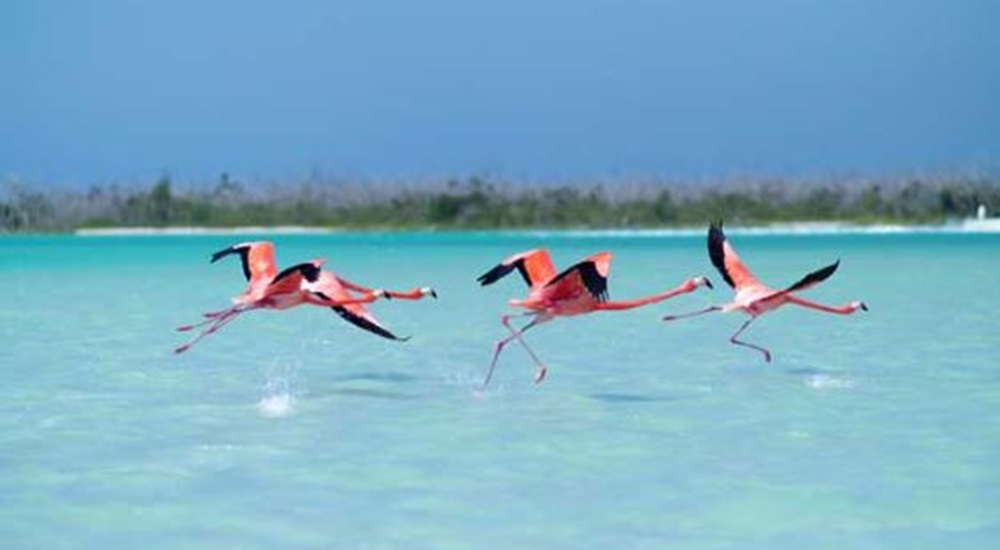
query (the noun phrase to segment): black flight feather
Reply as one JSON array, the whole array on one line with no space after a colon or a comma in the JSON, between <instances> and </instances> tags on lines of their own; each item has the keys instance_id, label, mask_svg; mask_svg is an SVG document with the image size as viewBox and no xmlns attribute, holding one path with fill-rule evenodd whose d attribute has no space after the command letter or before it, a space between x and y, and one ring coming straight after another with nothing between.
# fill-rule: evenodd
<instances>
[{"instance_id":1,"label":"black flight feather","mask_svg":"<svg viewBox=\"0 0 1000 550\"><path fill-rule=\"evenodd\" d=\"M249 281L252 275L248 261L249 246L234 247L236 246L213 253L211 257L211 264L231 254L239 254L241 259L242 268L246 279Z\"/></svg>"},{"instance_id":2,"label":"black flight feather","mask_svg":"<svg viewBox=\"0 0 1000 550\"><path fill-rule=\"evenodd\" d=\"M278 273L271 282L270 285L276 284L282 280L294 274L299 273L309 282L316 282L319 276L320 268L311 263L301 263L285 269Z\"/></svg>"},{"instance_id":3,"label":"black flight feather","mask_svg":"<svg viewBox=\"0 0 1000 550\"><path fill-rule=\"evenodd\" d=\"M546 286L550 286L556 284L562 279L577 271L583 283L588 292L592 296L599 302L604 302L608 300L607 279L599 273L594 262L588 260L576 264L565 270L550 281Z\"/></svg>"},{"instance_id":4,"label":"black flight feather","mask_svg":"<svg viewBox=\"0 0 1000 550\"><path fill-rule=\"evenodd\" d=\"M723 246L726 240L726 238L722 228L723 222L720 220L711 224L709 229L707 242L709 255L713 265L717 268L725 282L731 287L735 289L735 284L728 273L725 266L725 255Z\"/></svg>"},{"instance_id":5,"label":"black flight feather","mask_svg":"<svg viewBox=\"0 0 1000 550\"><path fill-rule=\"evenodd\" d=\"M396 337L393 333L361 316L357 315L345 307L341 306L334 306L330 308L337 313L342 318L358 327L384 338L400 341L404 341L409 340L409 337L404 338Z\"/></svg>"},{"instance_id":6,"label":"black flight feather","mask_svg":"<svg viewBox=\"0 0 1000 550\"><path fill-rule=\"evenodd\" d=\"M840 259L839 259L834 263L808 274L799 281L787 288L785 292L793 292L821 282L828 278L838 269Z\"/></svg>"},{"instance_id":7,"label":"black flight feather","mask_svg":"<svg viewBox=\"0 0 1000 550\"><path fill-rule=\"evenodd\" d=\"M525 266L525 260L522 258L508 265L503 263L499 264L476 279L483 286L489 285L504 277L516 268L519 272L527 285L530 287L532 282Z\"/></svg>"}]
</instances>

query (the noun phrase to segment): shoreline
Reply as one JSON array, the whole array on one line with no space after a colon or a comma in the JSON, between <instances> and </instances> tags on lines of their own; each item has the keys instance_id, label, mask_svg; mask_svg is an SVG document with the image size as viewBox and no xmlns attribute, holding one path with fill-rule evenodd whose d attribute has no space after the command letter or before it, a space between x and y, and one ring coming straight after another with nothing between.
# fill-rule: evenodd
<instances>
[{"instance_id":1,"label":"shoreline","mask_svg":"<svg viewBox=\"0 0 1000 550\"><path fill-rule=\"evenodd\" d=\"M179 236L265 234L286 235L340 233L347 232L344 229L308 226L245 226L223 227L181 226L171 227L105 227L77 229L72 231L72 235L81 236Z\"/></svg>"},{"instance_id":2,"label":"shoreline","mask_svg":"<svg viewBox=\"0 0 1000 550\"><path fill-rule=\"evenodd\" d=\"M413 229L353 229L310 226L243 226L222 228L191 226L171 227L116 227L78 229L72 232L73 236L90 237L183 236L237 235L310 235L356 233L390 233L453 232L477 233L492 232L511 234L586 236L644 236L649 237L700 236L705 232L703 227L628 229L565 228L555 229L538 228L498 229L438 229L433 227ZM1000 233L1000 217L982 220L964 220L960 222L930 225L882 224L869 225L846 222L794 222L747 226L729 225L726 230L735 234L754 235L814 235L877 234L985 234Z\"/></svg>"}]
</instances>

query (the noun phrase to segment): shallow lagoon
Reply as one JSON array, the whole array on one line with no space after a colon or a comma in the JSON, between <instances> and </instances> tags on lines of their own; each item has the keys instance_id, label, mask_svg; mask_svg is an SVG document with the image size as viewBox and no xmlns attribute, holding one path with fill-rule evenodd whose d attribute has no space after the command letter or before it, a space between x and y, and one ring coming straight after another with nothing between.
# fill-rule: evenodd
<instances>
[{"instance_id":1,"label":"shallow lagoon","mask_svg":"<svg viewBox=\"0 0 1000 550\"><path fill-rule=\"evenodd\" d=\"M1000 539L1000 335L1000 234L733 235L738 251L762 279L781 286L839 257L842 269L808 297L833 304L864 298L873 311L845 318L786 308L755 323L746 338L772 348L774 363L725 342L742 319L717 315L666 326L658 317L729 299L698 235L563 234L530 233L273 235L282 265L319 256L346 278L387 287L433 284L442 296L437 302L375 304L376 316L412 341L399 345L367 335L320 308L248 314L181 357L170 352L183 338L172 329L226 303L243 286L237 262L209 265L208 254L245 236L115 237L6 237L0 240L0 277L7 295L0 313L0 361L5 383L0 389L0 532L9 548L212 548L556 547L701 548L984 548ZM534 387L530 359L514 345L505 353L489 391L476 392L496 339L504 334L497 317L524 288L515 276L483 290L474 278L512 252L545 245L561 267L602 248L615 252L609 292L621 300L672 287L691 275L708 274L717 286L648 308L556 321L526 335L550 368L546 382Z\"/></svg>"}]
</instances>

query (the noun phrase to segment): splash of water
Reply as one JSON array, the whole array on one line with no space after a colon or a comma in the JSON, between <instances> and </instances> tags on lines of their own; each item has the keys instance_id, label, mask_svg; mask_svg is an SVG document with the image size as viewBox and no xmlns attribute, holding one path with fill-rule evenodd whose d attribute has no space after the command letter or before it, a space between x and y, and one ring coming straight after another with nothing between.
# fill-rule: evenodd
<instances>
[{"instance_id":1,"label":"splash of water","mask_svg":"<svg viewBox=\"0 0 1000 550\"><path fill-rule=\"evenodd\" d=\"M290 367L279 368L280 359L275 359L265 373L266 381L263 387L263 394L257 403L258 412L264 417L273 418L279 418L291 415L294 411L296 400L291 389L292 374L298 366L294 364Z\"/></svg>"},{"instance_id":2,"label":"splash of water","mask_svg":"<svg viewBox=\"0 0 1000 550\"><path fill-rule=\"evenodd\" d=\"M820 390L848 390L854 388L856 384L853 380L838 377L827 374L814 374L806 378L805 383L809 388Z\"/></svg>"},{"instance_id":3,"label":"splash of water","mask_svg":"<svg viewBox=\"0 0 1000 550\"><path fill-rule=\"evenodd\" d=\"M257 408L261 415L270 418L278 418L290 415L294 410L295 399L290 393L277 393L276 394L263 396L257 403Z\"/></svg>"}]
</instances>

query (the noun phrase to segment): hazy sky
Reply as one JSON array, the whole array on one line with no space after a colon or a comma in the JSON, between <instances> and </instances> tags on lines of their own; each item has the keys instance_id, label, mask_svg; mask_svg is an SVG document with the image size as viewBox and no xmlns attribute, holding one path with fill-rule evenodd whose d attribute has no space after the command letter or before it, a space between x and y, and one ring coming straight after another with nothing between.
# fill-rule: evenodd
<instances>
[{"instance_id":1,"label":"hazy sky","mask_svg":"<svg viewBox=\"0 0 1000 550\"><path fill-rule=\"evenodd\" d=\"M166 170L180 180L215 180L223 170L245 180L301 179L316 171L329 176L426 179L477 174L515 179L662 177L696 179L740 174L763 175L893 174L903 172L998 169L1000 157L1000 2L988 0L702 0L672 1L586 0L422 1L134 0L4 0L0 5L0 176L35 183L83 184L154 179Z\"/></svg>"}]
</instances>

